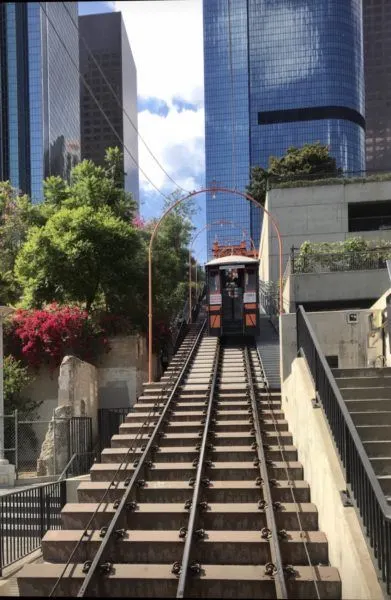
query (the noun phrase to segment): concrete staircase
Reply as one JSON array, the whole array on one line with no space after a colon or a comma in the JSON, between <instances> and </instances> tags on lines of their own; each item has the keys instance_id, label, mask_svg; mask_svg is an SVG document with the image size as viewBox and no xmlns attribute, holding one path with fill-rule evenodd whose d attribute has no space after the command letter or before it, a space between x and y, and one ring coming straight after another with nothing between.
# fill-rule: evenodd
<instances>
[{"instance_id":1,"label":"concrete staircase","mask_svg":"<svg viewBox=\"0 0 391 600\"><path fill-rule=\"evenodd\" d=\"M344 400L364 446L383 491L389 502L391 502L391 368L356 368L354 369L334 369L333 373Z\"/></svg>"},{"instance_id":2,"label":"concrete staircase","mask_svg":"<svg viewBox=\"0 0 391 600\"><path fill-rule=\"evenodd\" d=\"M207 483L202 493L203 507L198 516L198 525L204 533L194 544L194 556L202 565L201 575L191 578L187 597L275 598L275 580L264 568L271 561L269 537L261 535L267 524L262 484L256 460L251 404L248 398L245 364L241 349L226 346L220 356L212 439L208 452ZM127 533L111 543L109 557L114 566L109 574L97 578L92 595L104 597L175 597L178 581L170 566L182 557L184 541L178 533L188 525L189 511L185 504L192 498L191 478L195 475L199 451L198 444L205 412L217 339L205 337L202 341L194 362L178 393L176 401L147 472L146 481L137 490L134 504L125 512L120 526ZM250 358L278 533L283 563L291 566L287 581L289 598L315 598L318 590L320 598L335 600L341 599L341 582L338 570L330 566L327 537L318 528L318 512L311 500L310 491L281 407L281 397L279 393L266 394L263 377L255 349L250 349ZM135 435L162 388L162 382L144 385L144 391L110 446L102 452L101 461L92 467L90 480L81 483L78 489L78 503L67 503L62 511L63 531L48 531L42 542L44 564L26 566L18 577L21 595L47 596L106 490L108 494L72 560L55 595L76 595L84 577L82 570L84 561L92 560L102 539L100 529L108 525L116 509L115 504L123 495L127 479L135 468L131 463L122 469L117 483L110 485L110 481L134 440ZM180 352L170 365L166 377L180 367ZM189 339L182 346L189 348Z\"/></svg>"}]
</instances>

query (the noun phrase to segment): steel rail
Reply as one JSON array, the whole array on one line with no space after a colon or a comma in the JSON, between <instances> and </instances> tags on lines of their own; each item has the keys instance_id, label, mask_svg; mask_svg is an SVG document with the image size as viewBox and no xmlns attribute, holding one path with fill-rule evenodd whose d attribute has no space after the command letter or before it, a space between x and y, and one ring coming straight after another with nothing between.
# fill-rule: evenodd
<instances>
[{"instance_id":1,"label":"steel rail","mask_svg":"<svg viewBox=\"0 0 391 600\"><path fill-rule=\"evenodd\" d=\"M194 530L197 513L199 508L198 504L199 500L201 485L201 481L205 464L205 455L210 423L215 401L215 393L220 355L220 343L218 340L214 361L214 367L209 396L207 412L199 456L198 461L196 477L191 506L182 561L179 580L177 589L176 598L183 598L185 594L190 559L194 534Z\"/></svg>"},{"instance_id":2,"label":"steel rail","mask_svg":"<svg viewBox=\"0 0 391 600\"><path fill-rule=\"evenodd\" d=\"M146 460L149 454L157 436L162 426L165 422L165 417L180 384L186 372L190 362L202 338L205 329L206 321L204 321L193 345L177 379L155 427L144 451L136 467L132 477L124 492L117 509L111 520L104 538L99 547L92 562L85 579L78 592L76 597L84 597L101 562L104 553L110 542L118 521L122 514L126 506L129 497L142 470L145 466Z\"/></svg>"},{"instance_id":3,"label":"steel rail","mask_svg":"<svg viewBox=\"0 0 391 600\"><path fill-rule=\"evenodd\" d=\"M258 459L258 464L260 473L265 504L265 510L267 526L271 535L269 539L270 543L271 558L276 570L275 576L276 596L279 599L288 599L285 577L278 537L278 532L273 507L273 503L270 486L262 437L258 416L257 404L255 394L253 377L250 364L248 346L244 347L244 356L246 369L248 389L250 396L250 400L254 425Z\"/></svg>"},{"instance_id":4,"label":"steel rail","mask_svg":"<svg viewBox=\"0 0 391 600\"><path fill-rule=\"evenodd\" d=\"M137 454L137 441L143 438L144 433L152 418L156 416L156 412L161 410L161 405L165 398L166 393L174 381L181 373L181 369L173 371L168 382L163 387L154 404L150 410L146 419L137 431L135 438L132 444L129 448L125 456L119 465L110 482L108 487L103 494L87 524L84 528L82 535L76 543L62 571L50 592L49 597L53 596L65 573L67 568L89 529L101 506L115 483L117 483L117 477L123 467L127 468L130 463L135 461ZM187 356L190 356L191 348Z\"/></svg>"},{"instance_id":5,"label":"steel rail","mask_svg":"<svg viewBox=\"0 0 391 600\"><path fill-rule=\"evenodd\" d=\"M277 438L277 442L286 475L287 481L290 481L289 472L287 467L288 461L285 454L281 440L280 432L279 432L274 414L270 389L268 383L263 365L262 359L257 347L256 351L261 368L264 376L265 384L265 388L267 395L267 399L268 405L272 419L274 428ZM310 556L307 543L305 537L305 531L303 527L298 508L298 502L295 496L293 487L290 485L290 492L295 509L300 532L308 562L313 574L314 585L317 599L320 600L321 596L317 582L317 578L314 566L313 565Z\"/></svg>"}]
</instances>

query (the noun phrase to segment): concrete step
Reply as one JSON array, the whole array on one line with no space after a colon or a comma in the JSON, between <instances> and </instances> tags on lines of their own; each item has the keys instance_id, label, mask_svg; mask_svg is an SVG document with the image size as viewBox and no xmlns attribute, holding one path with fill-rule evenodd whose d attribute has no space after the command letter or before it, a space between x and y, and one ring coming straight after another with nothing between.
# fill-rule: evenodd
<instances>
[{"instance_id":1,"label":"concrete step","mask_svg":"<svg viewBox=\"0 0 391 600\"><path fill-rule=\"evenodd\" d=\"M200 527L206 529L231 530L257 530L267 526L265 510L259 508L257 503L245 503L237 504L213 503L208 505L207 509L200 512L198 522ZM137 504L136 508L125 512L124 527L131 529L167 529L177 530L188 526L189 512L182 503L175 503L157 504L147 503L145 504ZM99 529L108 525L115 512L113 503L101 504L98 509L98 503L69 503L64 506L61 515L63 529L82 529L86 527L96 510L95 517L90 525L91 529ZM306 530L318 530L318 514L315 505L310 503L295 504L291 503L282 503L275 512L275 518L278 529L293 530L301 530L297 515L299 512L301 525Z\"/></svg>"},{"instance_id":2,"label":"concrete step","mask_svg":"<svg viewBox=\"0 0 391 600\"><path fill-rule=\"evenodd\" d=\"M375 377L379 378L384 377L391 377L391 368L389 367L380 368L374 367L366 368L360 367L362 368L356 368L334 369L332 371L335 378L365 377Z\"/></svg>"},{"instance_id":3,"label":"concrete step","mask_svg":"<svg viewBox=\"0 0 391 600\"><path fill-rule=\"evenodd\" d=\"M207 466L205 470L205 474L209 479L218 480L255 480L259 475L259 468L252 462L243 462L239 461L221 462L212 462L211 466ZM157 462L148 468L146 477L148 481L171 481L182 480L186 481L195 476L196 472L196 464L184 462ZM127 466L119 463L95 463L90 470L91 481L112 481L115 475L116 481L123 481L133 474L135 468L132 463ZM297 462L271 462L268 465L268 472L270 477L276 479L300 479L303 475L303 469L301 463Z\"/></svg>"},{"instance_id":4,"label":"concrete step","mask_svg":"<svg viewBox=\"0 0 391 600\"><path fill-rule=\"evenodd\" d=\"M256 502L262 498L262 488L255 481L211 481L209 486L203 490L203 494L208 502L227 502L231 503L250 502ZM138 488L138 502L172 502L183 503L192 497L192 486L189 482L177 481L155 481L146 483L144 487ZM109 482L101 482L83 481L79 486L77 491L79 502L98 502L107 490L106 502L113 502L122 497L125 487L123 482L110 486ZM273 501L288 502L310 502L310 491L307 481L296 481L292 483L282 480L277 480L271 490Z\"/></svg>"},{"instance_id":5,"label":"concrete step","mask_svg":"<svg viewBox=\"0 0 391 600\"><path fill-rule=\"evenodd\" d=\"M210 439L215 446L222 445L226 445L231 443L234 445L246 445L251 446L255 440L255 435L248 432L216 432ZM167 446L194 446L194 433L169 433L163 434L158 438L158 442L162 447ZM138 447L144 445L148 439L146 435L139 437L135 434L120 434L112 436L111 442L112 448L121 447L130 447L135 445ZM275 432L273 431L265 431L264 434L265 443L277 443L279 438L283 444L292 444L292 436L290 432L284 431ZM201 428L199 437L201 441L203 431Z\"/></svg>"},{"instance_id":6,"label":"concrete step","mask_svg":"<svg viewBox=\"0 0 391 600\"><path fill-rule=\"evenodd\" d=\"M358 387L344 388L340 389L343 398L347 400L372 399L376 400L385 399L389 399L391 402L391 387L381 386L383 387Z\"/></svg>"},{"instance_id":7,"label":"concrete step","mask_svg":"<svg viewBox=\"0 0 391 600\"><path fill-rule=\"evenodd\" d=\"M352 419L356 426L359 425L391 425L391 409L390 411L362 412L350 412Z\"/></svg>"},{"instance_id":8,"label":"concrete step","mask_svg":"<svg viewBox=\"0 0 391 600\"><path fill-rule=\"evenodd\" d=\"M379 377L366 376L362 377L348 377L336 378L336 382L340 389L349 388L374 388L391 387L391 377Z\"/></svg>"},{"instance_id":9,"label":"concrete step","mask_svg":"<svg viewBox=\"0 0 391 600\"><path fill-rule=\"evenodd\" d=\"M202 564L243 565L265 564L271 560L269 540L261 538L261 531L219 530L207 530L204 537L197 540L197 550L202 559ZM125 536L112 545L110 554L112 562L139 564L173 563L182 555L184 541L179 535L179 530L146 530L127 530ZM58 530L47 532L42 541L43 560L55 563L62 562L69 557L77 541L83 536L83 530ZM280 542L281 555L285 564L304 564L308 561L300 531L287 531L287 535ZM307 548L312 564L328 564L328 545L325 535L321 532L305 532ZM73 562L81 562L93 559L102 540L99 530L89 531L73 555Z\"/></svg>"},{"instance_id":10,"label":"concrete step","mask_svg":"<svg viewBox=\"0 0 391 600\"><path fill-rule=\"evenodd\" d=\"M204 565L200 575L191 579L188 592L189 597L204 598L228 597L235 598L275 598L275 583L273 577L265 574L265 565L250 566L246 565L211 565ZM179 579L172 572L172 563L162 564L114 564L111 572L99 581L99 597L111 597L114 593L116 597L162 598L172 598L176 596ZM26 565L20 573L19 580L20 596L48 596L65 566L64 563L52 564ZM319 592L323 600L340 600L342 588L338 570L327 566L317 566L315 570ZM296 566L296 576L287 579L288 596L292 598L314 598L313 568L306 566ZM70 565L67 569L59 591L63 595L75 597L85 577L82 571L83 563Z\"/></svg>"},{"instance_id":11,"label":"concrete step","mask_svg":"<svg viewBox=\"0 0 391 600\"><path fill-rule=\"evenodd\" d=\"M391 475L378 475L377 478L382 489L384 494L387 496L391 496Z\"/></svg>"},{"instance_id":12,"label":"concrete step","mask_svg":"<svg viewBox=\"0 0 391 600\"><path fill-rule=\"evenodd\" d=\"M382 476L384 475L391 476L391 455L387 457L381 457L371 458L370 461L376 475Z\"/></svg>"},{"instance_id":13,"label":"concrete step","mask_svg":"<svg viewBox=\"0 0 391 600\"><path fill-rule=\"evenodd\" d=\"M357 425L356 428L361 440L364 441L386 441L391 440L391 425Z\"/></svg>"},{"instance_id":14,"label":"concrete step","mask_svg":"<svg viewBox=\"0 0 391 600\"><path fill-rule=\"evenodd\" d=\"M225 446L214 446L207 452L211 460L222 461L251 461L257 459L256 451L245 446ZM153 458L154 462L191 462L199 456L199 451L195 446L191 447L184 446L182 447L168 447L160 448L154 453ZM283 455L282 457L280 446L271 444L265 448L266 459L279 460L283 458L289 461L293 461L297 460L297 450L295 446L291 445L285 445L281 446ZM102 463L118 462L122 462L127 454L129 449L124 447L120 448L108 448L102 451L101 456ZM142 453L139 447L131 456L140 457Z\"/></svg>"},{"instance_id":15,"label":"concrete step","mask_svg":"<svg viewBox=\"0 0 391 600\"><path fill-rule=\"evenodd\" d=\"M368 412L383 411L387 412L391 410L391 399L377 399L362 399L352 400L344 399L349 412Z\"/></svg>"},{"instance_id":16,"label":"concrete step","mask_svg":"<svg viewBox=\"0 0 391 600\"><path fill-rule=\"evenodd\" d=\"M391 456L391 441L364 441L363 444L369 458L378 458L387 457Z\"/></svg>"}]
</instances>

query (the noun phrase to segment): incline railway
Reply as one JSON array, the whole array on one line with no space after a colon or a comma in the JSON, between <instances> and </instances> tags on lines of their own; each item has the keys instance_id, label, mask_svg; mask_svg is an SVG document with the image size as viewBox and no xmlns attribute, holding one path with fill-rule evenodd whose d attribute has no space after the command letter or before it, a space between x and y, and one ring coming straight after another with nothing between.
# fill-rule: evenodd
<instances>
[{"instance_id":1,"label":"incline railway","mask_svg":"<svg viewBox=\"0 0 391 600\"><path fill-rule=\"evenodd\" d=\"M208 324L202 311L196 324L189 325L188 332L160 382L144 384L144 391L97 464L91 468L90 479L79 483L77 503L67 503L62 510L63 530L49 530L42 541L43 564L25 566L18 576L19 594L33 596L152 597L309 598L340 599L341 583L338 571L329 564L327 538L319 529L317 509L311 502L310 492L281 408L279 391L269 390L254 337L243 335L207 336Z\"/></svg>"}]
</instances>

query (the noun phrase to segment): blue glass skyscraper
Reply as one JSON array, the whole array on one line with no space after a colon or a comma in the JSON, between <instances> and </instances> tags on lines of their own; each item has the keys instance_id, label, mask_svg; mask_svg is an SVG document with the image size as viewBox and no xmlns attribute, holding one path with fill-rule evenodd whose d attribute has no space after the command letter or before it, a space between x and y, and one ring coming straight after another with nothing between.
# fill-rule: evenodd
<instances>
[{"instance_id":1,"label":"blue glass skyscraper","mask_svg":"<svg viewBox=\"0 0 391 600\"><path fill-rule=\"evenodd\" d=\"M328 145L339 166L346 171L362 171L365 167L365 144L362 0L203 0L204 36L205 122L206 187L213 183L243 191L248 183L252 165L268 166L269 156L282 156L289 147L317 141ZM243 237L241 229L250 230L255 243L259 243L262 211L238 196L218 194L214 198L208 193L206 203L207 221L209 225L207 237L209 255L214 240L237 242ZM222 219L233 222L234 226L213 224Z\"/></svg>"},{"instance_id":2,"label":"blue glass skyscraper","mask_svg":"<svg viewBox=\"0 0 391 600\"><path fill-rule=\"evenodd\" d=\"M1 115L0 138L0 180L10 180L14 187L30 195L33 201L38 202L43 198L43 179L50 175L59 175L68 179L71 167L80 160L80 90L78 69L79 61L79 50L78 33L67 11L77 23L77 2L40 3L36 2L8 2L0 4L0 77L1 81L0 102ZM65 50L58 36L59 34L70 55Z\"/></svg>"}]
</instances>

